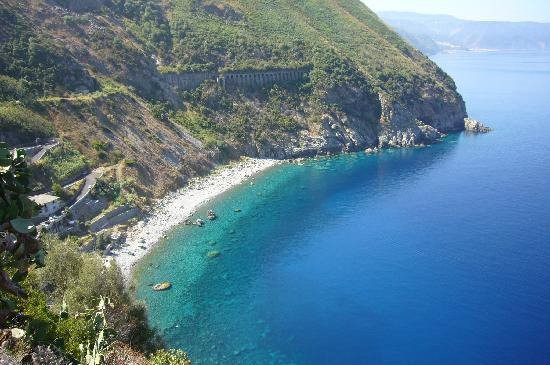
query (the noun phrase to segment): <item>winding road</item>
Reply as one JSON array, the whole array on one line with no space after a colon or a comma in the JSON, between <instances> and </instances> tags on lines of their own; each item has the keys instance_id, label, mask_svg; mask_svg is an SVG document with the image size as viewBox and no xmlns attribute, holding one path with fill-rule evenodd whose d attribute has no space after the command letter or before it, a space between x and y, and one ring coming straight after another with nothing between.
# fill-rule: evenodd
<instances>
[{"instance_id":1,"label":"winding road","mask_svg":"<svg viewBox=\"0 0 550 365\"><path fill-rule=\"evenodd\" d=\"M51 143L43 145L40 151L34 155L31 159L31 161L33 164L38 162L47 152L56 146L60 144L59 143L57 140L55 140Z\"/></svg>"},{"instance_id":2,"label":"winding road","mask_svg":"<svg viewBox=\"0 0 550 365\"><path fill-rule=\"evenodd\" d=\"M77 202L80 200L89 193L89 192L95 185L98 179L103 175L105 171L105 167L100 167L95 169L89 174L83 179L85 179L85 183L79 194L75 200L73 201Z\"/></svg>"}]
</instances>

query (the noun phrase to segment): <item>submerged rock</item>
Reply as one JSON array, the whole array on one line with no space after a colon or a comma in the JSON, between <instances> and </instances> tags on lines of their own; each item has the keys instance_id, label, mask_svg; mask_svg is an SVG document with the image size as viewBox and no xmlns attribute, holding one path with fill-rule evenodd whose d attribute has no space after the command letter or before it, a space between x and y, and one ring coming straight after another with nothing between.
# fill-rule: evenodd
<instances>
[{"instance_id":1,"label":"submerged rock","mask_svg":"<svg viewBox=\"0 0 550 365\"><path fill-rule=\"evenodd\" d=\"M197 219L196 221L196 225L200 227L203 227L205 223L202 219Z\"/></svg>"},{"instance_id":2,"label":"submerged rock","mask_svg":"<svg viewBox=\"0 0 550 365\"><path fill-rule=\"evenodd\" d=\"M173 285L169 282L164 282L153 285L153 289L155 291L164 291L170 289L172 286Z\"/></svg>"},{"instance_id":3,"label":"submerged rock","mask_svg":"<svg viewBox=\"0 0 550 365\"><path fill-rule=\"evenodd\" d=\"M207 253L207 257L211 258L215 258L219 256L220 256L221 253L218 251L210 251Z\"/></svg>"},{"instance_id":4,"label":"submerged rock","mask_svg":"<svg viewBox=\"0 0 550 365\"><path fill-rule=\"evenodd\" d=\"M378 147L373 147L375 148L367 148L365 151L365 153L370 154L376 154L380 152L378 151L380 151Z\"/></svg>"},{"instance_id":5,"label":"submerged rock","mask_svg":"<svg viewBox=\"0 0 550 365\"><path fill-rule=\"evenodd\" d=\"M207 217L209 220L213 220L217 219L217 216L215 212L211 210L209 210L207 216Z\"/></svg>"},{"instance_id":6,"label":"submerged rock","mask_svg":"<svg viewBox=\"0 0 550 365\"><path fill-rule=\"evenodd\" d=\"M470 132L479 133L487 133L491 131L491 128L487 127L478 121L470 118L465 118L464 121L465 130Z\"/></svg>"}]
</instances>

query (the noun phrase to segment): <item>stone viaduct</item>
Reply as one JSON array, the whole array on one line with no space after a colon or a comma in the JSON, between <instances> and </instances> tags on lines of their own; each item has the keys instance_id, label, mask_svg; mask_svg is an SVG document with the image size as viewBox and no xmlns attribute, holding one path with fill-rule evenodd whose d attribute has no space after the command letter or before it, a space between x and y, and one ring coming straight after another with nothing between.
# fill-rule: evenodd
<instances>
[{"instance_id":1,"label":"stone viaduct","mask_svg":"<svg viewBox=\"0 0 550 365\"><path fill-rule=\"evenodd\" d=\"M310 68L302 68L298 69L285 69L273 70L251 71L241 71L220 73L210 72L169 73L163 75L163 80L167 83L181 90L191 90L196 88L202 84L205 80L214 80L220 85L225 88L240 87L261 87L273 84L297 81L303 79L309 72Z\"/></svg>"},{"instance_id":2,"label":"stone viaduct","mask_svg":"<svg viewBox=\"0 0 550 365\"><path fill-rule=\"evenodd\" d=\"M191 90L196 88L201 85L205 81L211 79L215 80L218 74L214 72L187 72L185 73L167 73L162 75L163 81L172 86L178 89L183 90Z\"/></svg>"}]
</instances>

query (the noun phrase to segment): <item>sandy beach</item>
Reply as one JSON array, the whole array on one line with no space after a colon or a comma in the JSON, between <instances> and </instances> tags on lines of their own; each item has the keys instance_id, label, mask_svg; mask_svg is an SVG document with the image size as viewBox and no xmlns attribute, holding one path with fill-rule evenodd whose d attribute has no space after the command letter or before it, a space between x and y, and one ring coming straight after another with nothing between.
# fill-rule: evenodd
<instances>
[{"instance_id":1,"label":"sandy beach","mask_svg":"<svg viewBox=\"0 0 550 365\"><path fill-rule=\"evenodd\" d=\"M277 160L244 158L240 161L218 168L207 176L194 179L189 182L188 186L168 195L156 203L150 213L142 220L128 230L126 242L121 248L112 252L117 263L121 269L125 279L128 280L131 276L132 270L136 263L156 244L160 241L167 232L176 226L181 224L188 218L201 206L220 194L242 183L250 177L281 162Z\"/></svg>"}]
</instances>

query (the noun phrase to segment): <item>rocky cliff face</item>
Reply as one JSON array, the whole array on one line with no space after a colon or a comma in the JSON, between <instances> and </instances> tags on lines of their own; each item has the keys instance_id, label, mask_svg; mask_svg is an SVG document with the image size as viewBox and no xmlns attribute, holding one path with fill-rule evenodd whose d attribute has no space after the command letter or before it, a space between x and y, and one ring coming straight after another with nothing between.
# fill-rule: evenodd
<instances>
[{"instance_id":1,"label":"rocky cliff face","mask_svg":"<svg viewBox=\"0 0 550 365\"><path fill-rule=\"evenodd\" d=\"M426 99L415 101L391 101L388 96L381 94L374 97L361 94L352 88L341 88L333 91L329 99L344 104L341 112L323 114L320 122L274 142L266 144L254 144L245 148L245 153L253 156L271 158L291 158L313 156L319 154L360 151L369 148L412 147L434 143L449 133L464 130L467 113L463 99L458 93L452 94L451 100L445 101L427 95Z\"/></svg>"},{"instance_id":2,"label":"rocky cliff face","mask_svg":"<svg viewBox=\"0 0 550 365\"><path fill-rule=\"evenodd\" d=\"M7 0L0 3L0 81L13 86L13 96L0 95L2 102L15 103L20 101L19 85L23 90L31 79L41 77L50 87L28 90L24 107L51 122L54 136L72 145L89 160L90 167L119 165L119 179L131 178L144 194L159 196L218 163L243 155L276 158L288 158L380 147L408 147L432 143L447 133L464 129L465 105L451 79L431 61L392 32L358 0L249 1L143 0L37 0L30 2ZM225 89L209 77L196 80L188 75L236 74L308 69L303 80L283 78L274 83ZM107 156L98 152L94 146L105 146ZM18 142L25 140L25 130L21 129ZM46 69L43 60L55 59Z\"/></svg>"},{"instance_id":3,"label":"rocky cliff face","mask_svg":"<svg viewBox=\"0 0 550 365\"><path fill-rule=\"evenodd\" d=\"M456 92L450 101L434 98L431 94L427 94L426 97L418 101L408 102L389 102L384 99L382 103L381 130L379 137L378 147L410 147L418 145L432 143L447 133L452 132L460 131L464 129L464 120L467 116L465 105L460 95Z\"/></svg>"}]
</instances>

